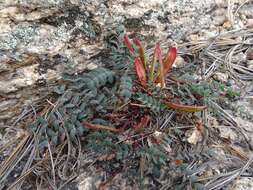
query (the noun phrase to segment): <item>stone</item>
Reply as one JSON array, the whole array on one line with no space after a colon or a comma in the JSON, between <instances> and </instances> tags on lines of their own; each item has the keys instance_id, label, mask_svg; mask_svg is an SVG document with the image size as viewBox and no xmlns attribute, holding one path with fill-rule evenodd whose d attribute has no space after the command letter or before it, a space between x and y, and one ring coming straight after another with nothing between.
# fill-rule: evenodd
<instances>
[{"instance_id":1,"label":"stone","mask_svg":"<svg viewBox=\"0 0 253 190\"><path fill-rule=\"evenodd\" d=\"M232 184L230 189L233 190L252 190L253 188L253 182L252 178L243 177L238 179L237 179L233 182L233 186Z\"/></svg>"},{"instance_id":2,"label":"stone","mask_svg":"<svg viewBox=\"0 0 253 190\"><path fill-rule=\"evenodd\" d=\"M234 141L238 139L238 135L237 135L236 131L235 131L229 126L218 126L218 128L220 132L220 136L223 138L224 138Z\"/></svg>"},{"instance_id":3,"label":"stone","mask_svg":"<svg viewBox=\"0 0 253 190\"><path fill-rule=\"evenodd\" d=\"M1 63L0 66L0 73L6 71L10 70L8 69L8 65L5 63Z\"/></svg>"},{"instance_id":4,"label":"stone","mask_svg":"<svg viewBox=\"0 0 253 190\"><path fill-rule=\"evenodd\" d=\"M228 29L232 27L232 23L229 21L227 21L223 23L225 24L221 25L226 29Z\"/></svg>"},{"instance_id":5,"label":"stone","mask_svg":"<svg viewBox=\"0 0 253 190\"><path fill-rule=\"evenodd\" d=\"M202 135L200 131L196 129L195 128L187 139L187 142L191 143L189 144L194 144L195 145L202 140Z\"/></svg>"},{"instance_id":6,"label":"stone","mask_svg":"<svg viewBox=\"0 0 253 190\"><path fill-rule=\"evenodd\" d=\"M239 9L238 13L242 15L245 15L247 17L245 18L252 19L253 17L252 12L253 8L253 4L251 3L252 4L247 4Z\"/></svg>"},{"instance_id":7,"label":"stone","mask_svg":"<svg viewBox=\"0 0 253 190\"><path fill-rule=\"evenodd\" d=\"M0 102L0 112L3 111L4 111L11 107L14 107L17 102L17 100L15 99L11 99L9 100L4 100Z\"/></svg>"},{"instance_id":8,"label":"stone","mask_svg":"<svg viewBox=\"0 0 253 190\"><path fill-rule=\"evenodd\" d=\"M213 13L214 16L224 16L226 13L226 9L222 8L217 8Z\"/></svg>"},{"instance_id":9,"label":"stone","mask_svg":"<svg viewBox=\"0 0 253 190\"><path fill-rule=\"evenodd\" d=\"M2 18L15 17L19 11L19 10L18 8L14 6L9 6L11 7L7 7L0 10L0 18Z\"/></svg>"},{"instance_id":10,"label":"stone","mask_svg":"<svg viewBox=\"0 0 253 190\"><path fill-rule=\"evenodd\" d=\"M32 85L33 84L40 78L39 74L35 72L35 70L38 65L32 65L32 66L21 68L17 70L17 77L13 78L14 79L4 81L0 81L0 93L8 93L17 91L20 88Z\"/></svg>"},{"instance_id":11,"label":"stone","mask_svg":"<svg viewBox=\"0 0 253 190\"><path fill-rule=\"evenodd\" d=\"M6 81L0 81L0 94L7 94L11 92L14 92L18 90L16 87L12 86L12 84L10 83L6 83Z\"/></svg>"},{"instance_id":12,"label":"stone","mask_svg":"<svg viewBox=\"0 0 253 190\"><path fill-rule=\"evenodd\" d=\"M213 18L213 24L217 26L221 26L226 20L226 16L224 15L220 15Z\"/></svg>"},{"instance_id":13,"label":"stone","mask_svg":"<svg viewBox=\"0 0 253 190\"><path fill-rule=\"evenodd\" d=\"M247 67L252 70L253 70L253 60L248 60L247 63Z\"/></svg>"},{"instance_id":14,"label":"stone","mask_svg":"<svg viewBox=\"0 0 253 190\"><path fill-rule=\"evenodd\" d=\"M253 60L253 48L249 48L251 49L248 49L246 56L247 60Z\"/></svg>"},{"instance_id":15,"label":"stone","mask_svg":"<svg viewBox=\"0 0 253 190\"><path fill-rule=\"evenodd\" d=\"M241 117L236 117L235 119L238 125L240 126L247 131L250 132L251 136L252 140L253 138L253 122L249 121L245 119L239 118ZM251 115L253 113L253 109L250 110L245 110L248 111L250 113L251 111ZM253 106L251 107L253 108Z\"/></svg>"},{"instance_id":16,"label":"stone","mask_svg":"<svg viewBox=\"0 0 253 190\"><path fill-rule=\"evenodd\" d=\"M227 5L226 1L220 0L215 0L214 3L219 7L226 7Z\"/></svg>"},{"instance_id":17,"label":"stone","mask_svg":"<svg viewBox=\"0 0 253 190\"><path fill-rule=\"evenodd\" d=\"M215 72L215 75L214 73L213 78L223 83L226 83L228 81L229 75L226 73L219 72Z\"/></svg>"},{"instance_id":18,"label":"stone","mask_svg":"<svg viewBox=\"0 0 253 190\"><path fill-rule=\"evenodd\" d=\"M82 181L80 182L78 186L78 190L95 190L96 189L93 182L93 178L91 177L87 177Z\"/></svg>"},{"instance_id":19,"label":"stone","mask_svg":"<svg viewBox=\"0 0 253 190\"><path fill-rule=\"evenodd\" d=\"M185 59L184 61L183 57L179 56L177 56L175 62L174 61L173 67L180 68L180 67L184 67L186 64Z\"/></svg>"}]
</instances>

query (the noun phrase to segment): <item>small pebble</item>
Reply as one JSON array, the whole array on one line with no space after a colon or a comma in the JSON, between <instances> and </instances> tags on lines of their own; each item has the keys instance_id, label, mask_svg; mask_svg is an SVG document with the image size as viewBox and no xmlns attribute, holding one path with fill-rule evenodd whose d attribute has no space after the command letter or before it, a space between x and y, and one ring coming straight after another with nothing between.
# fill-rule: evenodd
<instances>
[{"instance_id":1,"label":"small pebble","mask_svg":"<svg viewBox=\"0 0 253 190\"><path fill-rule=\"evenodd\" d=\"M185 66L186 62L185 61L181 56L177 56L177 57L173 65L173 67L179 68Z\"/></svg>"},{"instance_id":2,"label":"small pebble","mask_svg":"<svg viewBox=\"0 0 253 190\"><path fill-rule=\"evenodd\" d=\"M252 70L253 70L253 60L248 60L247 63L247 67Z\"/></svg>"},{"instance_id":3,"label":"small pebble","mask_svg":"<svg viewBox=\"0 0 253 190\"><path fill-rule=\"evenodd\" d=\"M213 18L213 23L215 26L219 26L223 24L226 20L226 17L223 15L219 15L221 16L217 16Z\"/></svg>"},{"instance_id":4,"label":"small pebble","mask_svg":"<svg viewBox=\"0 0 253 190\"><path fill-rule=\"evenodd\" d=\"M229 77L227 73L217 72L216 72L213 77L215 77L213 78L221 82L226 83L228 81L228 77Z\"/></svg>"},{"instance_id":5,"label":"small pebble","mask_svg":"<svg viewBox=\"0 0 253 190\"><path fill-rule=\"evenodd\" d=\"M253 60L253 48L249 50L248 49L247 56L246 55L247 59L248 60Z\"/></svg>"},{"instance_id":6,"label":"small pebble","mask_svg":"<svg viewBox=\"0 0 253 190\"><path fill-rule=\"evenodd\" d=\"M253 28L253 19L248 19L247 22L247 28Z\"/></svg>"},{"instance_id":7,"label":"small pebble","mask_svg":"<svg viewBox=\"0 0 253 190\"><path fill-rule=\"evenodd\" d=\"M228 29L232 27L232 25L230 21L226 21L225 23L224 21L223 27L226 29Z\"/></svg>"}]
</instances>

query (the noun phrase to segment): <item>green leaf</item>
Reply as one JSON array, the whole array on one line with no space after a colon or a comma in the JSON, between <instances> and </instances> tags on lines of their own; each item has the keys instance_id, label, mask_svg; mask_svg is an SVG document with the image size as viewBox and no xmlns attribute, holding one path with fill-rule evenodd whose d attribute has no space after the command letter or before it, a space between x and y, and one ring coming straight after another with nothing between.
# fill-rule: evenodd
<instances>
[{"instance_id":1,"label":"green leaf","mask_svg":"<svg viewBox=\"0 0 253 190\"><path fill-rule=\"evenodd\" d=\"M45 138L45 140L43 140L39 143L38 147L39 145L39 149L43 149L47 147L48 147L48 142Z\"/></svg>"},{"instance_id":2,"label":"green leaf","mask_svg":"<svg viewBox=\"0 0 253 190\"><path fill-rule=\"evenodd\" d=\"M58 135L54 135L56 136L53 136L51 140L53 144L53 145L57 145L58 141Z\"/></svg>"},{"instance_id":3,"label":"green leaf","mask_svg":"<svg viewBox=\"0 0 253 190\"><path fill-rule=\"evenodd\" d=\"M72 104L77 105L78 105L78 104L80 100L80 96L77 95L73 97L71 101L72 101Z\"/></svg>"},{"instance_id":4,"label":"green leaf","mask_svg":"<svg viewBox=\"0 0 253 190\"><path fill-rule=\"evenodd\" d=\"M78 114L77 117L78 120L82 120L86 118L88 117L86 116L88 116L86 112L82 112Z\"/></svg>"},{"instance_id":5,"label":"green leaf","mask_svg":"<svg viewBox=\"0 0 253 190\"><path fill-rule=\"evenodd\" d=\"M194 183L193 186L195 190L205 190L206 188L204 187L206 186L200 183Z\"/></svg>"},{"instance_id":6,"label":"green leaf","mask_svg":"<svg viewBox=\"0 0 253 190\"><path fill-rule=\"evenodd\" d=\"M76 106L74 104L70 103L63 106L66 108L74 108Z\"/></svg>"},{"instance_id":7,"label":"green leaf","mask_svg":"<svg viewBox=\"0 0 253 190\"><path fill-rule=\"evenodd\" d=\"M51 128L47 128L47 134L50 138L51 137L55 136L55 133Z\"/></svg>"},{"instance_id":8,"label":"green leaf","mask_svg":"<svg viewBox=\"0 0 253 190\"><path fill-rule=\"evenodd\" d=\"M75 140L76 139L77 131L75 128L72 128L70 132L70 136L71 140Z\"/></svg>"},{"instance_id":9,"label":"green leaf","mask_svg":"<svg viewBox=\"0 0 253 190\"><path fill-rule=\"evenodd\" d=\"M76 115L82 112L82 110L77 108L78 109L74 109L73 108L72 113Z\"/></svg>"},{"instance_id":10,"label":"green leaf","mask_svg":"<svg viewBox=\"0 0 253 190\"><path fill-rule=\"evenodd\" d=\"M60 95L63 94L64 94L66 86L67 85L62 85L58 86L54 88L54 92L55 92Z\"/></svg>"}]
</instances>

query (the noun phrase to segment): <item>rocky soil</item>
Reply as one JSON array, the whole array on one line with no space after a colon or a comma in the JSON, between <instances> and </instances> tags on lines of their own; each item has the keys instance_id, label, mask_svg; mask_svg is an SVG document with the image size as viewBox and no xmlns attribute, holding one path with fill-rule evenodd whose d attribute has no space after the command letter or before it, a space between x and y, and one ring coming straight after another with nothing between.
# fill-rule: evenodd
<instances>
[{"instance_id":1,"label":"rocky soil","mask_svg":"<svg viewBox=\"0 0 253 190\"><path fill-rule=\"evenodd\" d=\"M53 85L60 78L63 71L77 72L86 69L91 69L103 63L103 52L106 48L105 40L115 28L122 26L132 35L143 39L151 44L158 40L162 42L168 42L179 46L186 42L210 38L229 31L253 28L253 1L247 0L134 0L19 0L0 0L0 145L8 144L10 135L20 135L16 129L20 127L25 128L18 121L19 117L31 111L34 104L47 97L48 93ZM96 179L84 171L77 179L78 189L93 189ZM230 189L253 189L253 177L236 180ZM239 104L249 112L253 112L252 93ZM247 122L249 130L253 129L252 121L246 121L238 118L243 125ZM230 133L224 128L220 131L225 135L230 135L235 138L236 134ZM218 73L219 80L228 80L224 74ZM248 63L249 68L253 69L253 61ZM176 64L181 64L179 57ZM123 187L125 182L121 181Z\"/></svg>"}]
</instances>

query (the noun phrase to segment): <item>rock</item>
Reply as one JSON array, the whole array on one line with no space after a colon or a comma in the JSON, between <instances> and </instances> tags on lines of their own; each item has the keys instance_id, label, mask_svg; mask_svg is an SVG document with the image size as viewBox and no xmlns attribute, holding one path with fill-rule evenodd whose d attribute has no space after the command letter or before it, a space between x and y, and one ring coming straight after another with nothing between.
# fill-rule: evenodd
<instances>
[{"instance_id":1,"label":"rock","mask_svg":"<svg viewBox=\"0 0 253 190\"><path fill-rule=\"evenodd\" d=\"M5 63L1 63L0 66L0 73L6 71L8 71L8 65Z\"/></svg>"},{"instance_id":2,"label":"rock","mask_svg":"<svg viewBox=\"0 0 253 190\"><path fill-rule=\"evenodd\" d=\"M227 73L215 72L215 75L214 73L213 78L223 83L226 83L228 80L229 75Z\"/></svg>"},{"instance_id":3,"label":"rock","mask_svg":"<svg viewBox=\"0 0 253 190\"><path fill-rule=\"evenodd\" d=\"M17 91L17 88L13 86L12 85L11 83L7 83L6 85L6 81L0 81L0 93L7 94L8 93Z\"/></svg>"},{"instance_id":4,"label":"rock","mask_svg":"<svg viewBox=\"0 0 253 190\"><path fill-rule=\"evenodd\" d=\"M213 13L214 16L225 16L226 14L226 9L222 8L217 8Z\"/></svg>"},{"instance_id":5,"label":"rock","mask_svg":"<svg viewBox=\"0 0 253 190\"><path fill-rule=\"evenodd\" d=\"M221 25L226 29L230 29L232 27L232 23L229 21L227 21L223 23L225 24Z\"/></svg>"},{"instance_id":6,"label":"rock","mask_svg":"<svg viewBox=\"0 0 253 190\"><path fill-rule=\"evenodd\" d=\"M233 184L230 189L233 190L252 190L253 188L253 183L252 178L251 178L244 177L240 178L234 181Z\"/></svg>"},{"instance_id":7,"label":"rock","mask_svg":"<svg viewBox=\"0 0 253 190\"><path fill-rule=\"evenodd\" d=\"M247 60L253 60L253 48L252 48L247 51L247 55L246 56Z\"/></svg>"},{"instance_id":8,"label":"rock","mask_svg":"<svg viewBox=\"0 0 253 190\"><path fill-rule=\"evenodd\" d=\"M37 0L31 0L33 1L29 0L4 0L4 5L7 6L11 6L9 5L15 6L13 5L18 5L22 7L31 7L31 8L35 7L46 8L59 5L60 4L64 2L64 0L46 0L42 2L43 1Z\"/></svg>"},{"instance_id":9,"label":"rock","mask_svg":"<svg viewBox=\"0 0 253 190\"><path fill-rule=\"evenodd\" d=\"M218 122L216 118L211 116L209 116L207 120L208 124L208 126L214 127L217 128L218 126Z\"/></svg>"},{"instance_id":10,"label":"rock","mask_svg":"<svg viewBox=\"0 0 253 190\"><path fill-rule=\"evenodd\" d=\"M214 154L215 158L218 160L223 161L227 159L227 156L224 150L225 149L223 149L220 147L213 147L210 149ZM217 166L215 166L215 165L210 167L215 168L216 172L220 172Z\"/></svg>"},{"instance_id":11,"label":"rock","mask_svg":"<svg viewBox=\"0 0 253 190\"><path fill-rule=\"evenodd\" d=\"M101 179L100 173L96 173L96 169L94 168L93 167L90 171L89 169L82 172L81 170L81 173L76 180L78 185L77 184L78 190L96 190L101 183L102 181L102 177Z\"/></svg>"},{"instance_id":12,"label":"rock","mask_svg":"<svg viewBox=\"0 0 253 190\"><path fill-rule=\"evenodd\" d=\"M159 6L160 8L166 0L143 0L139 1L135 0L129 1L121 0L117 0L119 1L111 1L110 3L111 11L113 11L115 13L132 17L140 17L146 12L151 9L154 10L159 10Z\"/></svg>"},{"instance_id":13,"label":"rock","mask_svg":"<svg viewBox=\"0 0 253 190\"><path fill-rule=\"evenodd\" d=\"M247 22L247 28L253 28L253 19L248 19Z\"/></svg>"},{"instance_id":14,"label":"rock","mask_svg":"<svg viewBox=\"0 0 253 190\"><path fill-rule=\"evenodd\" d=\"M9 6L11 7L7 7L0 10L0 18L2 18L15 17L15 15L17 15L19 11L19 10L18 8L14 6Z\"/></svg>"},{"instance_id":15,"label":"rock","mask_svg":"<svg viewBox=\"0 0 253 190\"><path fill-rule=\"evenodd\" d=\"M252 70L253 70L253 60L248 60L247 63L247 67Z\"/></svg>"},{"instance_id":16,"label":"rock","mask_svg":"<svg viewBox=\"0 0 253 190\"><path fill-rule=\"evenodd\" d=\"M214 3L219 7L226 7L227 5L226 1L220 0L215 0Z\"/></svg>"},{"instance_id":17,"label":"rock","mask_svg":"<svg viewBox=\"0 0 253 190\"><path fill-rule=\"evenodd\" d=\"M246 62L247 60L247 55L245 53L241 52L242 53L239 53L233 57L233 61L236 62ZM238 39L238 41L240 40L242 39Z\"/></svg>"},{"instance_id":18,"label":"rock","mask_svg":"<svg viewBox=\"0 0 253 190\"><path fill-rule=\"evenodd\" d=\"M189 40L192 41L196 41L200 38L199 37L197 34L193 34L189 36Z\"/></svg>"},{"instance_id":19,"label":"rock","mask_svg":"<svg viewBox=\"0 0 253 190\"><path fill-rule=\"evenodd\" d=\"M5 100L0 102L0 112L7 110L9 107L14 107L17 102L17 100L15 99L11 99L9 100Z\"/></svg>"},{"instance_id":20,"label":"rock","mask_svg":"<svg viewBox=\"0 0 253 190\"><path fill-rule=\"evenodd\" d=\"M78 190L96 190L96 188L94 184L93 179L92 177L87 177L82 181L80 182L78 186Z\"/></svg>"},{"instance_id":21,"label":"rock","mask_svg":"<svg viewBox=\"0 0 253 190\"><path fill-rule=\"evenodd\" d=\"M221 16L217 16L213 18L213 23L214 25L219 26L223 24L226 20L226 16L224 15L219 15Z\"/></svg>"},{"instance_id":22,"label":"rock","mask_svg":"<svg viewBox=\"0 0 253 190\"><path fill-rule=\"evenodd\" d=\"M34 65L22 68L21 68L17 70L17 75L15 78L3 81L0 81L0 93L8 93L17 91L20 88L29 86L35 83L40 77L40 75L34 70L39 66L37 65Z\"/></svg>"},{"instance_id":23,"label":"rock","mask_svg":"<svg viewBox=\"0 0 253 190\"><path fill-rule=\"evenodd\" d=\"M238 125L240 126L247 131L250 132L251 136L252 134L251 138L253 138L253 122L249 121L245 119L243 119L240 117L236 117L235 119ZM250 110L251 109L251 114L253 113L253 109L249 108L251 107L247 108Z\"/></svg>"},{"instance_id":24,"label":"rock","mask_svg":"<svg viewBox=\"0 0 253 190\"><path fill-rule=\"evenodd\" d=\"M247 4L239 9L238 13L242 15L245 15L248 19L252 19L253 17L252 12L253 8L253 4L252 3L250 4L251 3Z\"/></svg>"},{"instance_id":25,"label":"rock","mask_svg":"<svg viewBox=\"0 0 253 190\"><path fill-rule=\"evenodd\" d=\"M185 59L184 61L183 57L179 56L177 56L175 62L174 61L173 67L180 68L180 67L184 67L186 64Z\"/></svg>"},{"instance_id":26,"label":"rock","mask_svg":"<svg viewBox=\"0 0 253 190\"><path fill-rule=\"evenodd\" d=\"M231 128L230 126L218 126L220 132L220 136L223 138L224 138L234 141L238 139L238 136L236 132L232 129Z\"/></svg>"},{"instance_id":27,"label":"rock","mask_svg":"<svg viewBox=\"0 0 253 190\"><path fill-rule=\"evenodd\" d=\"M188 141L190 144L194 144L195 145L202 140L202 135L200 131L196 129L194 129L191 134L187 139L187 143Z\"/></svg>"}]
</instances>

